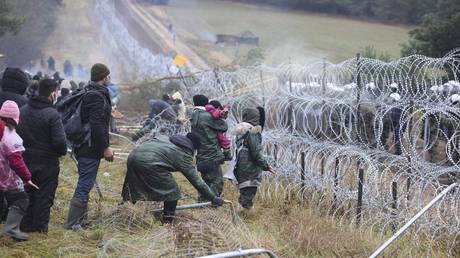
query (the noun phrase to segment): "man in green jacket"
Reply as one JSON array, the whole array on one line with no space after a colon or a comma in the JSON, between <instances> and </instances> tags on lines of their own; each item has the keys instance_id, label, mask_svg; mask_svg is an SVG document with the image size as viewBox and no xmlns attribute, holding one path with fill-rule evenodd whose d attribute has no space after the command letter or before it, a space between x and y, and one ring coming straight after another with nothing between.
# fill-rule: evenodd
<instances>
[{"instance_id":1,"label":"man in green jacket","mask_svg":"<svg viewBox=\"0 0 460 258\"><path fill-rule=\"evenodd\" d=\"M220 196L223 190L223 186L224 184L222 172L220 165L223 164L225 158L217 138L217 132L224 132L228 130L228 126L225 121L218 119L214 119L210 113L205 110L205 107L208 103L208 98L202 95L195 95L193 98L195 108L192 114L191 123L191 128L192 132L198 135L201 143L201 145L197 152L197 167L201 174L203 179L211 189L215 195ZM199 198L203 201L203 195Z\"/></svg>"},{"instance_id":2,"label":"man in green jacket","mask_svg":"<svg viewBox=\"0 0 460 258\"><path fill-rule=\"evenodd\" d=\"M163 218L163 222L170 223L173 221L176 208L177 202L181 197L181 192L171 172L180 171L205 199L211 200L214 205L221 206L223 203L223 199L217 196L211 190L199 176L193 164L194 151L200 147L200 141L197 135L190 133L186 136L180 135L176 135L169 137L160 135L143 143L134 149L128 158L127 165L128 170L125 179L122 192L123 201L130 201L134 203L138 201L164 201Z\"/></svg>"}]
</instances>

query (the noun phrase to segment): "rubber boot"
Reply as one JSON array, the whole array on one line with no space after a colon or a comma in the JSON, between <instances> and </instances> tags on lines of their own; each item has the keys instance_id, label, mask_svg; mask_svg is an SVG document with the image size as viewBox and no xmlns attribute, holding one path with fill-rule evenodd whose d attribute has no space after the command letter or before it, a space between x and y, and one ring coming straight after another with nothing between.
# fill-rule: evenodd
<instances>
[{"instance_id":1,"label":"rubber boot","mask_svg":"<svg viewBox=\"0 0 460 258\"><path fill-rule=\"evenodd\" d=\"M81 224L87 213L88 207L87 202L84 202L75 198L72 198L70 205L66 224L64 225L65 229L78 231L79 230L83 230L83 228Z\"/></svg>"},{"instance_id":2,"label":"rubber boot","mask_svg":"<svg viewBox=\"0 0 460 258\"><path fill-rule=\"evenodd\" d=\"M16 240L23 241L29 240L28 239L28 234L20 231L19 227L22 219L25 214L17 208L15 207L11 207L8 213L6 221L4 226L3 233L6 236L8 236Z\"/></svg>"},{"instance_id":3,"label":"rubber boot","mask_svg":"<svg viewBox=\"0 0 460 258\"><path fill-rule=\"evenodd\" d=\"M172 224L175 218L175 212L177 204L177 201L165 201L164 204L162 222L164 224Z\"/></svg>"}]
</instances>

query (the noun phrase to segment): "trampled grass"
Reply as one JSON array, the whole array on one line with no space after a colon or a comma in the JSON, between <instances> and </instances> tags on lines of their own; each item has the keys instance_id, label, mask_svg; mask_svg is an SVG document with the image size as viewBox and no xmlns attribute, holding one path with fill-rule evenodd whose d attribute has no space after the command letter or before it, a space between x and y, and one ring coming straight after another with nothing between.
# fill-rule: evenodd
<instances>
[{"instance_id":1,"label":"trampled grass","mask_svg":"<svg viewBox=\"0 0 460 258\"><path fill-rule=\"evenodd\" d=\"M225 222L230 220L230 213L225 208L178 212L181 224L173 229L162 225L149 210L149 204L142 204L117 206L121 200L120 194L125 172L125 162L121 160L111 163L103 162L99 171L98 180L104 199L99 199L96 191L92 190L89 217L95 221L94 225L83 233L63 230L69 203L77 180L75 164L68 156L62 160L61 167L60 182L51 216L49 235L31 234L31 239L26 242L17 242L0 236L0 257L157 257L161 254L165 257L174 257L181 253L181 241L188 241L185 250L189 248L198 253L206 252L206 246L216 248L216 237L225 248L232 248L240 244L247 248L262 247L272 250L280 257L367 257L383 240L379 234L369 229L356 230L349 222L342 223L327 216L319 209L310 207L295 200L287 200L281 193L278 198L264 198L262 194L258 195L254 210L248 213L240 212L237 226L228 226ZM426 251L423 245L413 246L413 242L402 239L387 253L392 257L405 257ZM197 193L184 177L174 173L185 196L180 204L196 202ZM238 193L231 184L226 183L224 194L225 198L237 203ZM208 238L205 233L210 230L214 237ZM439 257L445 256L441 252Z\"/></svg>"}]
</instances>

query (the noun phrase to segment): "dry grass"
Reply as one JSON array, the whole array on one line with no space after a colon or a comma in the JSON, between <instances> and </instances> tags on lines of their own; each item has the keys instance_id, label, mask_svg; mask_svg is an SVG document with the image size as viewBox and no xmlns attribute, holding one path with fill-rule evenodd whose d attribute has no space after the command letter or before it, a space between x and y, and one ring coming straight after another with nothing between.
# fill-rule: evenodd
<instances>
[{"instance_id":1,"label":"dry grass","mask_svg":"<svg viewBox=\"0 0 460 258\"><path fill-rule=\"evenodd\" d=\"M30 241L18 243L4 237L0 238L0 257L95 257L103 253L108 257L159 257L173 257L183 253L189 248L195 250L196 254L205 254L210 251L201 247L208 246L214 250L226 250L240 247L262 247L272 250L281 257L366 257L384 240L373 231L365 228L358 231L346 221L342 224L327 215L321 209L311 208L294 200L287 200L283 194L269 200L258 195L254 210L248 213L239 212L241 220L237 226L230 225L230 214L227 209L207 209L200 211L184 211L178 212L180 224L174 228L164 227L149 211L160 204L151 205L146 203L117 205L121 199L120 194L125 172L125 165L122 159L112 164L102 162L98 179L105 200L100 200L95 191L91 192L90 217L98 222L90 229L80 233L64 230L62 226L65 220L70 199L76 183L76 169L69 157L62 160L60 182L51 216L50 231L49 235L31 234ZM410 255L424 254L426 250L422 240L416 248L408 239L404 238L389 251L388 257L406 257ZM180 203L191 203L196 202L197 193L181 174L175 173L185 197ZM232 185L226 183L224 194L225 198L237 203L238 193ZM111 176L104 176L103 172L108 172ZM439 257L446 256L441 253Z\"/></svg>"}]
</instances>

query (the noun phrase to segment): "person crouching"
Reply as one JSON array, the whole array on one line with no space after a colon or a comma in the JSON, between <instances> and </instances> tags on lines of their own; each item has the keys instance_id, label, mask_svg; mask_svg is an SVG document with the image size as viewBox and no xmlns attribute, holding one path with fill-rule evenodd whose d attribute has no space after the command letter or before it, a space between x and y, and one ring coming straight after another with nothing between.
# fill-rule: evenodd
<instances>
[{"instance_id":1,"label":"person crouching","mask_svg":"<svg viewBox=\"0 0 460 258\"><path fill-rule=\"evenodd\" d=\"M200 145L200 139L196 134L190 133L186 136L180 135L176 135L169 137L163 135L159 135L154 138L143 143L134 149L128 158L127 165L127 172L124 183L122 192L123 202L129 201L135 203L138 201L164 201L163 218L163 223L171 223L174 219L177 203L181 196L180 189L171 173L179 170L198 191L215 205L220 207L223 203L223 199L215 195L198 174L193 163L194 154Z\"/></svg>"}]
</instances>

